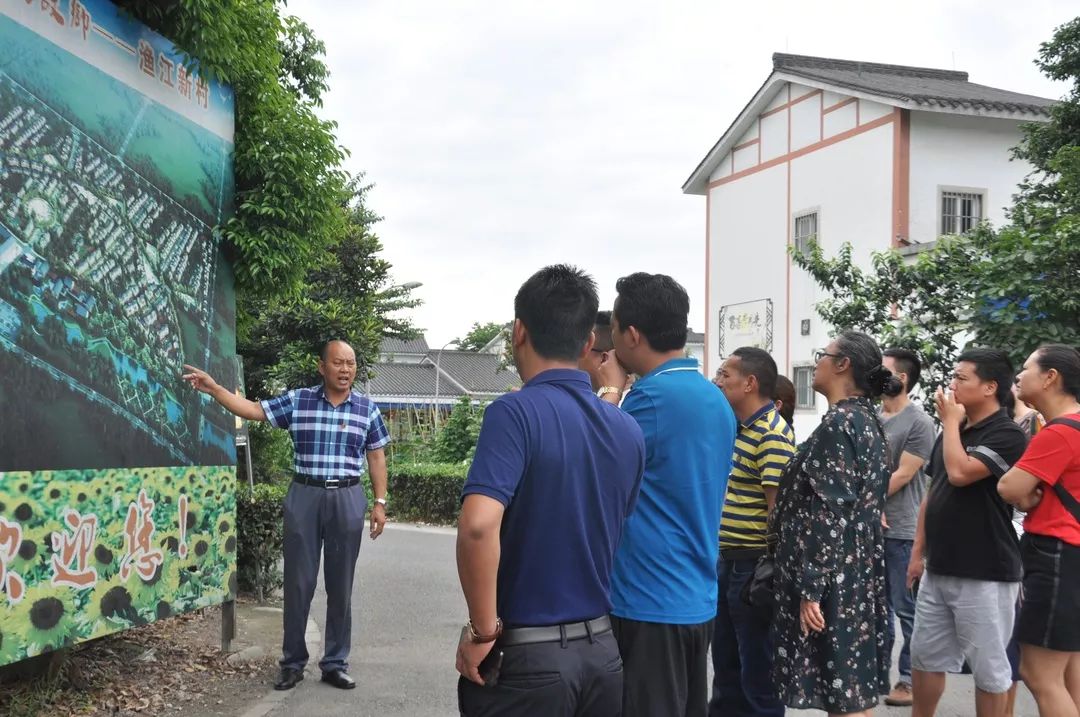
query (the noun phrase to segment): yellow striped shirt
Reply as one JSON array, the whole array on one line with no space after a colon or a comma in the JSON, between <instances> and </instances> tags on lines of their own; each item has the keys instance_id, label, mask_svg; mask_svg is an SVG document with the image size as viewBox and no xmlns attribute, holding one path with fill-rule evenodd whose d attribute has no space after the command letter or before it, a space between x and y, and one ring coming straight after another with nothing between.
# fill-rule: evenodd
<instances>
[{"instance_id":1,"label":"yellow striped shirt","mask_svg":"<svg viewBox=\"0 0 1080 717\"><path fill-rule=\"evenodd\" d=\"M794 432L777 411L771 402L740 426L735 443L732 471L729 477L719 533L719 549L757 549L766 547L767 503L763 486L778 486L781 474L795 452Z\"/></svg>"}]
</instances>

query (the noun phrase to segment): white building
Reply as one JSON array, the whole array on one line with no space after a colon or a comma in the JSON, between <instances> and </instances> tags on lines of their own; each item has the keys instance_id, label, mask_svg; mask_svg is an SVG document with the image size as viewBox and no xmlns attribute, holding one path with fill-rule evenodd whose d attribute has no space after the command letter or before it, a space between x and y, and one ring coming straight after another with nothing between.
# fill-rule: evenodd
<instances>
[{"instance_id":1,"label":"white building","mask_svg":"<svg viewBox=\"0 0 1080 717\"><path fill-rule=\"evenodd\" d=\"M792 265L786 248L815 236L827 255L834 255L844 242L852 244L854 260L867 267L871 253L895 247L907 252L934 241L941 234L964 232L983 219L1000 225L1017 186L1031 166L1010 159L1010 149L1021 140L1020 122L1044 120L1053 101L971 83L966 72L856 62L776 53L773 57L773 72L683 185L684 193L706 196L706 292L705 373L714 371L721 357L740 345L758 344L771 351L779 366L797 385L799 436L806 436L826 404L811 390L812 352L827 345L831 329L819 319L813 306L824 297L809 275Z\"/></svg>"}]
</instances>

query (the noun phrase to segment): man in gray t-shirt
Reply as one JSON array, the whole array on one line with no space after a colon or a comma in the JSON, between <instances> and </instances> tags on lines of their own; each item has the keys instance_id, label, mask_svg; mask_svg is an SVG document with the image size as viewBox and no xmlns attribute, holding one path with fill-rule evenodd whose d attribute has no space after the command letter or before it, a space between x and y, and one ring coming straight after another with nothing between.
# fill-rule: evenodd
<instances>
[{"instance_id":1,"label":"man in gray t-shirt","mask_svg":"<svg viewBox=\"0 0 1080 717\"><path fill-rule=\"evenodd\" d=\"M891 472L885 511L885 555L888 603L890 611L887 639L887 654L891 654L895 636L893 615L900 619L903 643L899 658L899 679L885 700L886 704L900 706L911 705L911 676L910 641L914 623L915 603L913 595L906 587L906 576L917 525L919 509L927 487L927 478L924 469L933 448L936 431L932 420L919 406L911 402L908 395L917 384L920 374L920 361L916 354L905 349L891 348L884 351L883 365L902 381L903 389L895 396L884 396L880 416L887 440Z\"/></svg>"}]
</instances>

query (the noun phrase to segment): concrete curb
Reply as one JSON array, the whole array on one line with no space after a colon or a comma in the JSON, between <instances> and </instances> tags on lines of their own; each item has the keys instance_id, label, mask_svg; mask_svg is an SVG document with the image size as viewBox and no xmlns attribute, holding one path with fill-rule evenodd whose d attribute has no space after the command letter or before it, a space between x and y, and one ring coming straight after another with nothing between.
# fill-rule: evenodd
<instances>
[{"instance_id":1,"label":"concrete curb","mask_svg":"<svg viewBox=\"0 0 1080 717\"><path fill-rule=\"evenodd\" d=\"M264 717L286 702L289 697L303 687L303 682L292 690L280 691L272 689L257 703L241 714L240 717ZM305 635L305 639L309 654L314 655L320 654L322 638L319 628L313 619L309 618ZM305 682L311 674L318 672L317 666L308 665L305 671Z\"/></svg>"}]
</instances>

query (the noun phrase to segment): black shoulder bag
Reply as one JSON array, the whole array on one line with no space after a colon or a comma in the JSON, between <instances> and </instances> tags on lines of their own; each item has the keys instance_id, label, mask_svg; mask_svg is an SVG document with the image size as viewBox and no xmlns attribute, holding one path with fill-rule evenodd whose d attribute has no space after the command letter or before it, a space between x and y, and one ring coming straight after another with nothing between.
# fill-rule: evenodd
<instances>
[{"instance_id":1,"label":"black shoulder bag","mask_svg":"<svg viewBox=\"0 0 1080 717\"><path fill-rule=\"evenodd\" d=\"M1062 504L1072 515L1080 523L1080 502L1058 481L1053 487L1055 493ZM1046 426L1055 425L1066 425L1080 431L1080 421L1070 418L1060 417L1047 422Z\"/></svg>"}]
</instances>

